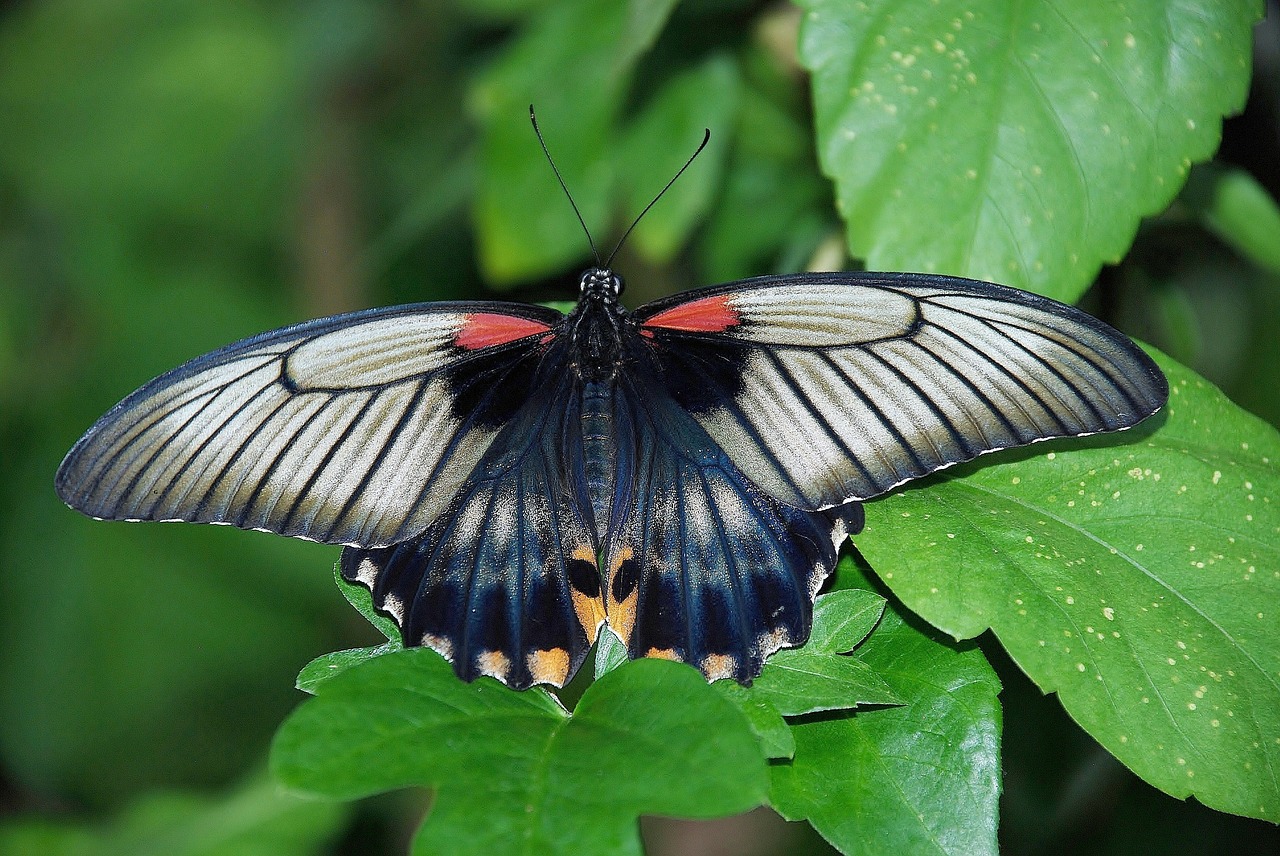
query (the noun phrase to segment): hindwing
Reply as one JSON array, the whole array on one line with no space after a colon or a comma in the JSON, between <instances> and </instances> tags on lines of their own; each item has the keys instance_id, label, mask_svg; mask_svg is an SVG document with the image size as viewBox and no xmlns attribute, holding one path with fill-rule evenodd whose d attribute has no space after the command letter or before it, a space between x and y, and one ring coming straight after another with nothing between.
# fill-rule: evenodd
<instances>
[{"instance_id":1,"label":"hindwing","mask_svg":"<svg viewBox=\"0 0 1280 856\"><path fill-rule=\"evenodd\" d=\"M422 534L402 544L376 549L345 549L340 563L343 575L370 588L376 606L396 620L406 645L427 645L451 661L457 674L467 681L486 674L520 690L538 682L562 687L581 665L605 617L597 560L596 539L583 513L571 458L580 426L574 375L552 354L543 364L545 378L489 446L471 474L452 495L448 507Z\"/></svg>"},{"instance_id":2,"label":"hindwing","mask_svg":"<svg viewBox=\"0 0 1280 856\"><path fill-rule=\"evenodd\" d=\"M632 460L618 469L629 477L619 480L612 526L604 544L605 606L610 628L623 640L631 657L660 657L687 662L701 669L709 679L730 678L747 683L759 674L765 658L779 648L803 644L809 637L813 598L835 565L838 547L848 532L860 530L863 518L860 504L825 512L807 511L781 504L751 483L704 430L647 372L633 370L620 376L615 399L619 451Z\"/></svg>"}]
</instances>

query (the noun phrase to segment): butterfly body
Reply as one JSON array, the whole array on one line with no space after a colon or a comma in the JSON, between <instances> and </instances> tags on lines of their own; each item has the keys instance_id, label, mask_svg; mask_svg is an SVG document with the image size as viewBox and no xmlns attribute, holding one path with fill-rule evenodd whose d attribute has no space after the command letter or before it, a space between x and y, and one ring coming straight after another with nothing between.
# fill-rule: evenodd
<instances>
[{"instance_id":1,"label":"butterfly body","mask_svg":"<svg viewBox=\"0 0 1280 856\"><path fill-rule=\"evenodd\" d=\"M1068 306L993 284L928 275L837 273L746 280L666 298L629 312L618 302L623 282L609 270L591 269L581 279L578 305L568 316L542 307L490 302L425 304L374 310L296 325L222 348L150 382L109 411L71 450L58 473L57 490L68 504L100 519L213 521L344 545L342 574L370 588L376 606L395 619L408 645L430 645L451 660L462 678L490 675L514 687L567 682L604 626L619 636L632 657L653 656L689 661L710 677L750 681L773 650L805 642L817 589L834 567L839 543L863 525L861 502L919 476L990 451L1044 439L1128 428L1163 405L1168 387L1150 358L1115 330Z\"/></svg>"}]
</instances>

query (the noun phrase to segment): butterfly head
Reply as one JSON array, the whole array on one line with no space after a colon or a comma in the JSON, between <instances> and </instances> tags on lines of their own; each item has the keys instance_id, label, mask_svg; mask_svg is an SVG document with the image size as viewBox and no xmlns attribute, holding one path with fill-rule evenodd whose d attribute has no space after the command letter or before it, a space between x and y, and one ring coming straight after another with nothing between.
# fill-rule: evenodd
<instances>
[{"instance_id":1,"label":"butterfly head","mask_svg":"<svg viewBox=\"0 0 1280 856\"><path fill-rule=\"evenodd\" d=\"M594 267L587 270L583 273L580 283L580 300L586 302L615 302L624 289L623 279L607 268Z\"/></svg>"},{"instance_id":2,"label":"butterfly head","mask_svg":"<svg viewBox=\"0 0 1280 856\"><path fill-rule=\"evenodd\" d=\"M595 267L585 271L581 277L579 301L569 320L574 357L573 364L584 380L599 381L611 378L616 370L620 353L623 322L626 312L617 299L623 289L623 280L606 267Z\"/></svg>"}]
</instances>

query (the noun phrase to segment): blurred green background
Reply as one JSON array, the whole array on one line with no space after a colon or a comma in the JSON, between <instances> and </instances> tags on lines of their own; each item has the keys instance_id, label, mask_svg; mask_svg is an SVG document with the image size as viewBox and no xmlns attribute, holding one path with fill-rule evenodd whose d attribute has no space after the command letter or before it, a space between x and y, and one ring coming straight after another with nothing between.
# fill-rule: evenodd
<instances>
[{"instance_id":1,"label":"blurred green background","mask_svg":"<svg viewBox=\"0 0 1280 856\"><path fill-rule=\"evenodd\" d=\"M523 299L572 299L577 270L590 259L582 238L575 256L524 248L493 226L492 207L542 198L528 214L530 235L579 230L548 169L508 199L483 173L506 158L540 157L522 102L499 95L504 76L525 74L538 40L517 35L539 0L252 2L248 0L31 0L0 5L0 819L21 826L29 852L400 852L427 803L420 793L375 800L354 810L285 800L261 773L272 730L301 699L292 678L312 656L378 639L332 587L333 548L211 527L103 525L63 508L51 484L59 459L91 421L139 384L186 359L254 332L321 315L380 304L501 295ZM805 82L794 61L795 10L776 3L692 0L677 9L629 82L600 82L616 118L613 136L583 138L575 102L554 88L540 97L540 124L603 248L712 128L713 147L620 255L631 302L735 276L802 269L817 252L840 259L840 226L813 160ZM1275 197L1280 189L1280 39L1274 7L1259 29L1254 91L1247 114L1228 123L1220 163L1199 171L1172 210L1145 224L1126 262L1106 270L1085 304L1189 364L1272 424L1280 423L1280 293L1276 275L1219 240L1203 190L1218 170L1242 167ZM1273 828L1184 806L1139 784L1004 662L1007 735L1004 833L1007 852L1125 852L1133 841L1183 843L1194 830L1231 853L1275 845ZM647 830L656 852L695 852L701 841L737 840L743 853L816 847L812 836L757 817L734 826L660 825ZM568 23L542 17L551 45L584 51ZM657 118L630 119L660 90L674 105ZM159 835L180 822L205 848Z\"/></svg>"}]
</instances>

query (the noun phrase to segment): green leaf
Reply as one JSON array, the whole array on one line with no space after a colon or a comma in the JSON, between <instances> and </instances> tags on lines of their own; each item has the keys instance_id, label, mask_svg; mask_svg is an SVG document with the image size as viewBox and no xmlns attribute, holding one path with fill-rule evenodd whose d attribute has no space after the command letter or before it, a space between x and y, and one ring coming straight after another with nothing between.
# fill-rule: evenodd
<instances>
[{"instance_id":1,"label":"green leaf","mask_svg":"<svg viewBox=\"0 0 1280 856\"><path fill-rule=\"evenodd\" d=\"M956 0L933 2L800 0L806 10L799 57L812 74L819 155L824 170L835 182L852 252L874 269L938 271L1000 281L1069 301L1081 295L1103 262L1117 261L1130 245L1141 217L1163 210L1184 182L1190 165L1211 155L1219 143L1222 116L1239 110L1248 91L1252 25L1262 13L1258 0L1172 4L1147 2Z\"/></svg>"},{"instance_id":2,"label":"green leaf","mask_svg":"<svg viewBox=\"0 0 1280 856\"><path fill-rule=\"evenodd\" d=\"M762 750L766 758L790 758L794 753L794 741L789 727L781 712L766 698L730 679L716 681L712 686L719 692L738 706L746 717L753 732L759 741Z\"/></svg>"},{"instance_id":3,"label":"green leaf","mask_svg":"<svg viewBox=\"0 0 1280 856\"><path fill-rule=\"evenodd\" d=\"M705 130L712 132L706 147L683 176L666 191L661 202L653 207L638 224L629 240L650 262L668 263L706 212L721 185L732 131L732 120L736 112L739 83L738 69L730 56L715 53L699 65L670 79L626 130L626 136L617 158L624 183L624 209L631 218L639 215L701 141Z\"/></svg>"},{"instance_id":4,"label":"green leaf","mask_svg":"<svg viewBox=\"0 0 1280 856\"><path fill-rule=\"evenodd\" d=\"M752 686L733 696L752 720L763 728L770 725L770 715L796 716L825 711L846 709L868 704L891 705L903 703L875 672L860 661L844 655L866 638L883 614L885 600L870 590L854 589L834 591L819 597L815 603L813 625L809 641L801 648L781 650L771 656ZM784 747L769 734L770 751ZM752 711L747 710L748 703L764 706Z\"/></svg>"},{"instance_id":5,"label":"green leaf","mask_svg":"<svg viewBox=\"0 0 1280 856\"><path fill-rule=\"evenodd\" d=\"M347 799L413 785L438 788L432 812L415 841L415 853L640 853L635 819L641 814L709 817L745 811L763 801L767 782L763 756L744 716L687 665L643 659L610 672L587 688L571 717L542 689L514 692L485 677L469 685L457 680L447 662L430 650L408 649L361 664L319 685L316 698L304 703L279 730L271 758L274 771L287 785L317 794Z\"/></svg>"},{"instance_id":6,"label":"green leaf","mask_svg":"<svg viewBox=\"0 0 1280 856\"><path fill-rule=\"evenodd\" d=\"M307 664L298 675L295 684L297 689L313 695L320 683L361 662L404 648L398 628L390 618L378 612L373 604L371 592L362 585L348 581L341 575L340 563L335 563L334 570L335 581L344 598L386 637L387 642L381 645L333 652L316 658Z\"/></svg>"},{"instance_id":7,"label":"green leaf","mask_svg":"<svg viewBox=\"0 0 1280 856\"><path fill-rule=\"evenodd\" d=\"M299 673L295 682L296 688L309 694L315 694L318 685L351 667L374 658L403 649L402 645L389 642L382 645L338 651L319 656L308 663Z\"/></svg>"},{"instance_id":8,"label":"green leaf","mask_svg":"<svg viewBox=\"0 0 1280 856\"><path fill-rule=\"evenodd\" d=\"M613 125L635 63L657 36L676 0L569 0L547 5L533 14L522 32L473 86L471 105L483 126L480 185L474 211L482 267L489 278L504 283L554 271L586 254L585 238L567 203L558 204L562 194L527 121L529 104L537 107L547 144L587 226L601 236L607 231L608 204L613 181L611 159L601 156L610 150Z\"/></svg>"},{"instance_id":9,"label":"green leaf","mask_svg":"<svg viewBox=\"0 0 1280 856\"><path fill-rule=\"evenodd\" d=\"M865 589L845 589L833 591L818 598L814 607L812 632L804 649L816 653L843 654L850 652L871 633L883 614L885 606L884 597Z\"/></svg>"},{"instance_id":10,"label":"green leaf","mask_svg":"<svg viewBox=\"0 0 1280 856\"><path fill-rule=\"evenodd\" d=\"M334 566L333 572L335 583L345 599L371 623L388 641L397 647L403 647L401 634L398 627L390 617L378 611L373 603L371 591L363 585L348 581L341 573L341 565L339 561Z\"/></svg>"},{"instance_id":11,"label":"green leaf","mask_svg":"<svg viewBox=\"0 0 1280 856\"><path fill-rule=\"evenodd\" d=\"M1212 386L1166 358L1158 357L1171 382L1168 414L1125 435L1069 441L1025 451L1021 462L960 468L965 477L942 478L867 505L867 528L856 540L862 554L910 609L957 638L972 637L989 626L1041 690L1058 692L1065 708L1099 742L1146 781L1177 797L1193 796L1213 808L1273 820L1280 816L1280 648L1275 631L1280 613L1280 437L1274 429L1231 404Z\"/></svg>"},{"instance_id":12,"label":"green leaf","mask_svg":"<svg viewBox=\"0 0 1280 856\"><path fill-rule=\"evenodd\" d=\"M254 780L226 797L215 799L183 793L153 793L135 802L119 817L100 827L36 819L0 825L0 851L11 856L196 856L299 856L323 852L332 842L349 812L345 806L288 796L267 779Z\"/></svg>"},{"instance_id":13,"label":"green leaf","mask_svg":"<svg viewBox=\"0 0 1280 856\"><path fill-rule=\"evenodd\" d=\"M606 673L626 663L629 659L627 648L619 636L603 625L597 635L593 677L597 680Z\"/></svg>"},{"instance_id":14,"label":"green leaf","mask_svg":"<svg viewBox=\"0 0 1280 856\"><path fill-rule=\"evenodd\" d=\"M902 700L875 672L859 660L843 655L813 653L803 649L777 651L768 661L762 673L752 686L752 695L768 700L783 716L795 716L824 711L845 709L868 704L889 705L901 704Z\"/></svg>"},{"instance_id":15,"label":"green leaf","mask_svg":"<svg viewBox=\"0 0 1280 856\"><path fill-rule=\"evenodd\" d=\"M1244 170L1210 166L1194 171L1183 196L1197 213L1207 228L1251 261L1268 271L1280 273L1280 208L1261 184Z\"/></svg>"},{"instance_id":16,"label":"green leaf","mask_svg":"<svg viewBox=\"0 0 1280 856\"><path fill-rule=\"evenodd\" d=\"M996 852L997 803L999 794L999 682L977 648L944 644L907 624L890 608L869 640L852 655L882 678L906 706L808 718L791 724L796 746L793 762L772 765L771 803L786 819L806 819L844 854L943 853L964 856Z\"/></svg>"}]
</instances>

